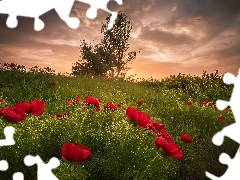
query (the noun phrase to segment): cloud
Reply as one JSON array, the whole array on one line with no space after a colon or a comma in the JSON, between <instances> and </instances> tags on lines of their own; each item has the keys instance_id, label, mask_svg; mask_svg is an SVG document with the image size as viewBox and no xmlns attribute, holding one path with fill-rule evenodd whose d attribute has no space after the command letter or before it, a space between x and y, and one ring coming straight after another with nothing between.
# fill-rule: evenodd
<instances>
[{"instance_id":1,"label":"cloud","mask_svg":"<svg viewBox=\"0 0 240 180\"><path fill-rule=\"evenodd\" d=\"M139 32L138 38L139 38L153 42L165 45L166 46L175 46L183 44L192 43L194 40L189 36L185 34L179 34L166 31L155 29L151 30L149 26L146 26L142 28L140 34Z\"/></svg>"}]
</instances>

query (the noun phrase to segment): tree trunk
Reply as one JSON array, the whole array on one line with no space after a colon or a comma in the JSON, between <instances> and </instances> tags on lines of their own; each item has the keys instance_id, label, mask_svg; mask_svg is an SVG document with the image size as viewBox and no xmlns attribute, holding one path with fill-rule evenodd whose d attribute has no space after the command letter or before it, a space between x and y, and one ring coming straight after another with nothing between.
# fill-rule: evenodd
<instances>
[{"instance_id":1,"label":"tree trunk","mask_svg":"<svg viewBox=\"0 0 240 180\"><path fill-rule=\"evenodd\" d=\"M115 77L119 78L121 70L121 68L119 66L117 69L117 76Z\"/></svg>"},{"instance_id":2,"label":"tree trunk","mask_svg":"<svg viewBox=\"0 0 240 180\"><path fill-rule=\"evenodd\" d=\"M111 77L114 78L114 69L113 68L109 69L111 70Z\"/></svg>"}]
</instances>

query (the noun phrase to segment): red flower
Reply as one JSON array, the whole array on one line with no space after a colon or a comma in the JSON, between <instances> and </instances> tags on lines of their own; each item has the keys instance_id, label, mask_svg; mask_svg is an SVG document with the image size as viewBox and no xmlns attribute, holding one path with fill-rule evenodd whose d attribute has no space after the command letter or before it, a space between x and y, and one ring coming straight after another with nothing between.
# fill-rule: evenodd
<instances>
[{"instance_id":1,"label":"red flower","mask_svg":"<svg viewBox=\"0 0 240 180\"><path fill-rule=\"evenodd\" d=\"M137 103L138 105L142 105L143 101L142 100L138 100Z\"/></svg>"},{"instance_id":2,"label":"red flower","mask_svg":"<svg viewBox=\"0 0 240 180\"><path fill-rule=\"evenodd\" d=\"M203 104L204 105L206 106L208 102L204 101Z\"/></svg>"},{"instance_id":3,"label":"red flower","mask_svg":"<svg viewBox=\"0 0 240 180\"><path fill-rule=\"evenodd\" d=\"M49 117L53 119L57 117L55 116L50 114Z\"/></svg>"},{"instance_id":4,"label":"red flower","mask_svg":"<svg viewBox=\"0 0 240 180\"><path fill-rule=\"evenodd\" d=\"M52 81L51 86L55 87L53 86L56 86L55 82L53 82Z\"/></svg>"},{"instance_id":5,"label":"red flower","mask_svg":"<svg viewBox=\"0 0 240 180\"><path fill-rule=\"evenodd\" d=\"M207 105L208 106L212 106L212 103L208 102Z\"/></svg>"},{"instance_id":6,"label":"red flower","mask_svg":"<svg viewBox=\"0 0 240 180\"><path fill-rule=\"evenodd\" d=\"M61 119L67 119L67 115L64 113L62 113L58 115L57 114L56 118Z\"/></svg>"},{"instance_id":7,"label":"red flower","mask_svg":"<svg viewBox=\"0 0 240 180\"><path fill-rule=\"evenodd\" d=\"M11 63L10 66L10 67L15 68L16 66L16 64L15 63Z\"/></svg>"},{"instance_id":8,"label":"red flower","mask_svg":"<svg viewBox=\"0 0 240 180\"><path fill-rule=\"evenodd\" d=\"M227 107L225 108L226 112L229 108Z\"/></svg>"},{"instance_id":9,"label":"red flower","mask_svg":"<svg viewBox=\"0 0 240 180\"><path fill-rule=\"evenodd\" d=\"M15 108L13 105L12 107L0 110L0 116L2 116L8 121L13 123L17 123L25 119L26 115L23 111L19 110L19 106L18 108Z\"/></svg>"},{"instance_id":10,"label":"red flower","mask_svg":"<svg viewBox=\"0 0 240 180\"><path fill-rule=\"evenodd\" d=\"M218 120L225 120L226 118L227 117L221 114L220 116L219 114Z\"/></svg>"},{"instance_id":11,"label":"red flower","mask_svg":"<svg viewBox=\"0 0 240 180\"><path fill-rule=\"evenodd\" d=\"M187 143L192 143L193 142L192 138L188 135L186 134L182 134L180 137L181 140Z\"/></svg>"},{"instance_id":12,"label":"red flower","mask_svg":"<svg viewBox=\"0 0 240 180\"><path fill-rule=\"evenodd\" d=\"M118 107L122 106L123 104L123 102L118 102Z\"/></svg>"},{"instance_id":13,"label":"red flower","mask_svg":"<svg viewBox=\"0 0 240 180\"><path fill-rule=\"evenodd\" d=\"M117 110L117 107L111 102L107 103L109 104L104 105L104 109L107 109L108 108L113 111Z\"/></svg>"},{"instance_id":14,"label":"red flower","mask_svg":"<svg viewBox=\"0 0 240 180\"><path fill-rule=\"evenodd\" d=\"M157 137L159 138L156 138L155 142L155 146L159 149L160 148L164 149L163 150L167 155L177 159L182 159L183 155L182 151L179 146L178 146L174 143L171 141L168 142L165 138L161 137Z\"/></svg>"},{"instance_id":15,"label":"red flower","mask_svg":"<svg viewBox=\"0 0 240 180\"><path fill-rule=\"evenodd\" d=\"M75 99L73 100L76 102L80 102L80 95L76 95Z\"/></svg>"},{"instance_id":16,"label":"red flower","mask_svg":"<svg viewBox=\"0 0 240 180\"><path fill-rule=\"evenodd\" d=\"M70 106L73 104L72 100L67 100L66 103L69 107Z\"/></svg>"},{"instance_id":17,"label":"red flower","mask_svg":"<svg viewBox=\"0 0 240 180\"><path fill-rule=\"evenodd\" d=\"M162 130L163 128L164 130L165 124L161 124L158 122L156 122L150 121L147 126L148 128L152 130L155 134L160 134Z\"/></svg>"},{"instance_id":18,"label":"red flower","mask_svg":"<svg viewBox=\"0 0 240 180\"><path fill-rule=\"evenodd\" d=\"M172 141L172 138L165 129L162 129L161 132L161 136L167 140L168 142Z\"/></svg>"},{"instance_id":19,"label":"red flower","mask_svg":"<svg viewBox=\"0 0 240 180\"><path fill-rule=\"evenodd\" d=\"M193 104L190 100L189 102L188 100L187 105L189 105L189 106Z\"/></svg>"},{"instance_id":20,"label":"red flower","mask_svg":"<svg viewBox=\"0 0 240 180\"><path fill-rule=\"evenodd\" d=\"M150 119L151 117L148 115L134 108L130 107L129 106L126 110L126 114L128 118L129 117L131 120L139 122L138 123L138 125L142 127L143 128L148 128L148 123L149 125Z\"/></svg>"},{"instance_id":21,"label":"red flower","mask_svg":"<svg viewBox=\"0 0 240 180\"><path fill-rule=\"evenodd\" d=\"M213 107L215 108L213 109L217 109L216 103Z\"/></svg>"},{"instance_id":22,"label":"red flower","mask_svg":"<svg viewBox=\"0 0 240 180\"><path fill-rule=\"evenodd\" d=\"M87 106L91 105L95 105L94 106L96 110L96 111L100 111L100 99L99 98L95 98L90 96L86 98L86 104Z\"/></svg>"},{"instance_id":23,"label":"red flower","mask_svg":"<svg viewBox=\"0 0 240 180\"><path fill-rule=\"evenodd\" d=\"M126 113L127 117L131 119L132 120L136 121L137 120L139 111L137 109L130 107L129 106L126 110Z\"/></svg>"},{"instance_id":24,"label":"red flower","mask_svg":"<svg viewBox=\"0 0 240 180\"><path fill-rule=\"evenodd\" d=\"M91 151L89 147L83 145L79 146L76 145L76 144L69 142L64 144L61 149L63 159L67 161L79 162L83 162L87 160L91 155Z\"/></svg>"},{"instance_id":25,"label":"red flower","mask_svg":"<svg viewBox=\"0 0 240 180\"><path fill-rule=\"evenodd\" d=\"M34 99L34 101L33 99L31 106L32 104L32 112L31 112L34 116L38 116L44 113L45 112L44 108L46 104L43 102L44 101Z\"/></svg>"}]
</instances>

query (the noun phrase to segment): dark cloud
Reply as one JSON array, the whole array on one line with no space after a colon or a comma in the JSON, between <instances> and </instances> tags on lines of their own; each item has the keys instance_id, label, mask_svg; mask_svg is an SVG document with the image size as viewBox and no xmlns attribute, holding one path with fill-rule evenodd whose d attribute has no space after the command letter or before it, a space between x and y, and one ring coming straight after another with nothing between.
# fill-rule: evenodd
<instances>
[{"instance_id":1,"label":"dark cloud","mask_svg":"<svg viewBox=\"0 0 240 180\"><path fill-rule=\"evenodd\" d=\"M168 46L174 46L182 44L190 43L194 41L192 38L187 35L183 34L179 34L165 31L154 29L155 30L151 30L149 26L146 26L142 28L140 33L138 37L138 38L154 42Z\"/></svg>"}]
</instances>

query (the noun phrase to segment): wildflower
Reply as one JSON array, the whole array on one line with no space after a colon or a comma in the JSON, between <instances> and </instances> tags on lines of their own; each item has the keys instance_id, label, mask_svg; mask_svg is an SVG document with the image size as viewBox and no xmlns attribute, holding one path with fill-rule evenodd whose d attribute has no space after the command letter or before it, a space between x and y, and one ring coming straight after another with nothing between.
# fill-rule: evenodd
<instances>
[{"instance_id":1,"label":"wildflower","mask_svg":"<svg viewBox=\"0 0 240 180\"><path fill-rule=\"evenodd\" d=\"M208 102L204 101L203 104L205 106L206 106Z\"/></svg>"},{"instance_id":2,"label":"wildflower","mask_svg":"<svg viewBox=\"0 0 240 180\"><path fill-rule=\"evenodd\" d=\"M16 111L15 107L12 107L8 108L0 110L0 116L2 116L8 121L13 123L17 123L25 119L26 115L24 112L20 113L21 112L16 112Z\"/></svg>"},{"instance_id":3,"label":"wildflower","mask_svg":"<svg viewBox=\"0 0 240 180\"><path fill-rule=\"evenodd\" d=\"M188 100L187 105L189 105L189 106L193 104L190 100L189 102Z\"/></svg>"},{"instance_id":4,"label":"wildflower","mask_svg":"<svg viewBox=\"0 0 240 180\"><path fill-rule=\"evenodd\" d=\"M143 101L142 100L138 100L137 103L138 105L142 105Z\"/></svg>"},{"instance_id":5,"label":"wildflower","mask_svg":"<svg viewBox=\"0 0 240 180\"><path fill-rule=\"evenodd\" d=\"M154 133L158 135L159 134L160 134L162 129L164 129L165 125L166 124L161 124L158 122L151 121L147 124L147 128L152 130Z\"/></svg>"},{"instance_id":6,"label":"wildflower","mask_svg":"<svg viewBox=\"0 0 240 180\"><path fill-rule=\"evenodd\" d=\"M137 122L139 123L137 124L143 128L148 128L148 123L150 122L150 118L152 118L147 114L142 112L134 108L130 107L129 106L126 110L126 116L132 120Z\"/></svg>"},{"instance_id":7,"label":"wildflower","mask_svg":"<svg viewBox=\"0 0 240 180\"><path fill-rule=\"evenodd\" d=\"M217 109L216 103L213 107L215 108L213 109Z\"/></svg>"},{"instance_id":8,"label":"wildflower","mask_svg":"<svg viewBox=\"0 0 240 180\"><path fill-rule=\"evenodd\" d=\"M61 119L67 119L67 115L64 113L62 113L58 115L57 114L56 118Z\"/></svg>"},{"instance_id":9,"label":"wildflower","mask_svg":"<svg viewBox=\"0 0 240 180\"><path fill-rule=\"evenodd\" d=\"M187 143L192 143L193 142L192 138L188 135L186 134L182 134L180 137L181 140Z\"/></svg>"},{"instance_id":10,"label":"wildflower","mask_svg":"<svg viewBox=\"0 0 240 180\"><path fill-rule=\"evenodd\" d=\"M100 99L99 98L95 98L90 96L86 98L86 104L87 106L91 105L95 105L94 106L96 110L96 111L100 111Z\"/></svg>"},{"instance_id":11,"label":"wildflower","mask_svg":"<svg viewBox=\"0 0 240 180\"><path fill-rule=\"evenodd\" d=\"M32 112L31 112L34 116L38 116L44 113L45 112L44 108L46 104L43 102L44 101L34 99L34 101L33 99L31 106L32 104Z\"/></svg>"},{"instance_id":12,"label":"wildflower","mask_svg":"<svg viewBox=\"0 0 240 180\"><path fill-rule=\"evenodd\" d=\"M52 81L51 86L55 87L56 85L54 81L53 83Z\"/></svg>"},{"instance_id":13,"label":"wildflower","mask_svg":"<svg viewBox=\"0 0 240 180\"><path fill-rule=\"evenodd\" d=\"M182 151L179 146L177 146L174 142L170 141L169 142L164 138L160 136L161 137L156 138L155 141L155 146L159 149L161 148L167 155L180 160L181 158L182 160L183 155Z\"/></svg>"},{"instance_id":14,"label":"wildflower","mask_svg":"<svg viewBox=\"0 0 240 180\"><path fill-rule=\"evenodd\" d=\"M107 103L109 104L104 105L104 109L108 109L107 108L112 110L113 111L117 110L117 107L111 102Z\"/></svg>"},{"instance_id":15,"label":"wildflower","mask_svg":"<svg viewBox=\"0 0 240 180\"><path fill-rule=\"evenodd\" d=\"M76 95L75 99L73 100L76 102L80 102L80 95Z\"/></svg>"},{"instance_id":16,"label":"wildflower","mask_svg":"<svg viewBox=\"0 0 240 180\"><path fill-rule=\"evenodd\" d=\"M73 104L72 100L67 100L66 103L69 107L70 106Z\"/></svg>"},{"instance_id":17,"label":"wildflower","mask_svg":"<svg viewBox=\"0 0 240 180\"><path fill-rule=\"evenodd\" d=\"M16 66L16 64L15 63L11 63L10 66L10 67L15 68Z\"/></svg>"},{"instance_id":18,"label":"wildflower","mask_svg":"<svg viewBox=\"0 0 240 180\"><path fill-rule=\"evenodd\" d=\"M207 105L208 106L212 106L212 103L208 102Z\"/></svg>"},{"instance_id":19,"label":"wildflower","mask_svg":"<svg viewBox=\"0 0 240 180\"><path fill-rule=\"evenodd\" d=\"M161 132L161 136L167 140L168 142L172 141L172 137L170 136L166 130L167 129L163 129L159 132Z\"/></svg>"},{"instance_id":20,"label":"wildflower","mask_svg":"<svg viewBox=\"0 0 240 180\"><path fill-rule=\"evenodd\" d=\"M118 107L121 107L123 104L123 102L118 102Z\"/></svg>"},{"instance_id":21,"label":"wildflower","mask_svg":"<svg viewBox=\"0 0 240 180\"><path fill-rule=\"evenodd\" d=\"M66 161L79 162L83 162L87 160L91 155L92 154L90 148L86 146L82 145L78 146L75 144L70 142L68 143L63 144L62 149L61 147L62 158Z\"/></svg>"},{"instance_id":22,"label":"wildflower","mask_svg":"<svg viewBox=\"0 0 240 180\"><path fill-rule=\"evenodd\" d=\"M220 116L219 114L218 120L225 120L226 118L227 117L221 114Z\"/></svg>"},{"instance_id":23,"label":"wildflower","mask_svg":"<svg viewBox=\"0 0 240 180\"><path fill-rule=\"evenodd\" d=\"M50 118L54 119L55 118L57 117L55 116L50 114L49 117Z\"/></svg>"}]
</instances>

